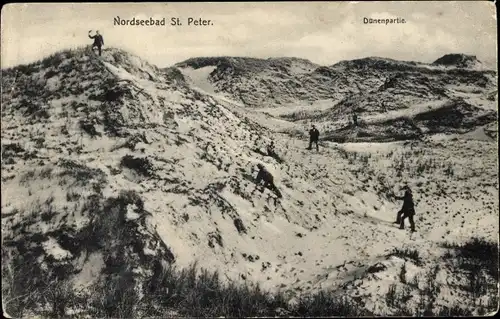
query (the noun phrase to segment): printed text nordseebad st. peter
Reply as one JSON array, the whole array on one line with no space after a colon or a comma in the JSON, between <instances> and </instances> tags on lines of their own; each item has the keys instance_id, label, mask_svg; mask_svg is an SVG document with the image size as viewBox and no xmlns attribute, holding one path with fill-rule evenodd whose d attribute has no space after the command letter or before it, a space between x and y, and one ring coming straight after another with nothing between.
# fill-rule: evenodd
<instances>
[{"instance_id":1,"label":"printed text nordseebad st. peter","mask_svg":"<svg viewBox=\"0 0 500 319\"><path fill-rule=\"evenodd\" d=\"M182 19L177 17L168 18L155 19L151 17L150 18L142 19L133 18L129 19L123 19L118 16L114 18L113 23L114 25L125 26L168 26L166 25L175 26L182 26L186 22L188 26L206 26L213 25L213 21L207 19L188 17L186 21Z\"/></svg>"}]
</instances>

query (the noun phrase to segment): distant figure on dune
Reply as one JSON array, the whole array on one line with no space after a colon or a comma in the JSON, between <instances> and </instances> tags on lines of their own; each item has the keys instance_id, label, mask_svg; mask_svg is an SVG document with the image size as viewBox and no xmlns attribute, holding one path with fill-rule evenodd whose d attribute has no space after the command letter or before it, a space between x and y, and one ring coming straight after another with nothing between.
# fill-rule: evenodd
<instances>
[{"instance_id":1,"label":"distant figure on dune","mask_svg":"<svg viewBox=\"0 0 500 319\"><path fill-rule=\"evenodd\" d=\"M88 34L89 38L94 39L94 43L92 45L92 50L97 47L98 48L99 56L101 56L101 49L104 44L104 41L102 35L101 36L98 30L96 30L96 34L93 36L91 36L91 34L92 30L89 30Z\"/></svg>"},{"instance_id":2,"label":"distant figure on dune","mask_svg":"<svg viewBox=\"0 0 500 319\"><path fill-rule=\"evenodd\" d=\"M308 150L310 150L312 149L312 145L314 142L316 146L316 150L319 151L318 140L319 142L319 136L320 134L315 125L312 125L312 127L310 131L309 132L310 138Z\"/></svg>"},{"instance_id":3,"label":"distant figure on dune","mask_svg":"<svg viewBox=\"0 0 500 319\"><path fill-rule=\"evenodd\" d=\"M267 152L268 156L274 157L273 156L276 154L275 151L274 141L271 141L269 145L267 147Z\"/></svg>"},{"instance_id":4,"label":"distant figure on dune","mask_svg":"<svg viewBox=\"0 0 500 319\"><path fill-rule=\"evenodd\" d=\"M404 229L404 218L408 218L410 223L411 231L415 233L415 226L413 218L415 214L413 198L411 189L406 185L402 188L405 190L404 196L400 197L396 196L394 197L399 200L403 200L403 206L401 210L397 213L397 217L395 223L400 225L400 229Z\"/></svg>"},{"instance_id":5,"label":"distant figure on dune","mask_svg":"<svg viewBox=\"0 0 500 319\"><path fill-rule=\"evenodd\" d=\"M264 187L269 189L275 193L279 198L283 198L281 193L277 188L274 183L274 179L271 173L267 170L265 169L264 165L259 163L257 166L259 170L256 180L256 184L259 185L261 181L264 181ZM260 191L263 192L264 188Z\"/></svg>"},{"instance_id":6,"label":"distant figure on dune","mask_svg":"<svg viewBox=\"0 0 500 319\"><path fill-rule=\"evenodd\" d=\"M353 113L352 117L353 123L353 124L356 128L358 125L358 117L356 113Z\"/></svg>"},{"instance_id":7,"label":"distant figure on dune","mask_svg":"<svg viewBox=\"0 0 500 319\"><path fill-rule=\"evenodd\" d=\"M253 149L253 151L263 156L268 156L273 158L280 164L284 162L283 160L276 152L275 146L273 141L271 141L270 144L267 145L265 149L267 150L263 151L262 151L260 147L257 147Z\"/></svg>"}]
</instances>

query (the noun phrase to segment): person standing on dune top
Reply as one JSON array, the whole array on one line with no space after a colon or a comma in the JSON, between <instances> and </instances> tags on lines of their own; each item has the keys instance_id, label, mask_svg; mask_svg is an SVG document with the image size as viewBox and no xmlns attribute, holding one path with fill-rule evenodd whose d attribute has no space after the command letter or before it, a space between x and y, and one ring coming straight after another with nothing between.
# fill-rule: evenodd
<instances>
[{"instance_id":1,"label":"person standing on dune top","mask_svg":"<svg viewBox=\"0 0 500 319\"><path fill-rule=\"evenodd\" d=\"M316 150L319 151L318 140L319 142L319 136L320 134L315 125L312 125L312 127L310 131L309 132L310 138L308 150L310 150L312 149L312 145L314 142L316 146Z\"/></svg>"},{"instance_id":2,"label":"person standing on dune top","mask_svg":"<svg viewBox=\"0 0 500 319\"><path fill-rule=\"evenodd\" d=\"M93 51L96 46L98 48L99 56L101 56L101 48L104 44L104 41L102 35L101 36L98 30L96 30L96 34L93 36L91 36L91 34L92 30L89 30L88 34L89 38L94 39L94 43L92 45L92 49Z\"/></svg>"}]
</instances>

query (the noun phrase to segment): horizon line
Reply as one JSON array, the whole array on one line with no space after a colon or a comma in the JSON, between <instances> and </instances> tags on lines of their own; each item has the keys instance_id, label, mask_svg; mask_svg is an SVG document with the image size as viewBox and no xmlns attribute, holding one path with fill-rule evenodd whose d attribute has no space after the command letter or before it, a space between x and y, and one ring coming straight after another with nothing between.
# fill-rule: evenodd
<instances>
[{"instance_id":1,"label":"horizon line","mask_svg":"<svg viewBox=\"0 0 500 319\"><path fill-rule=\"evenodd\" d=\"M247 58L260 60L281 59L302 59L320 67L330 67L343 62L353 61L372 58L391 60L399 62L409 62L431 65L437 60L447 55L462 55L475 57L479 62L484 63L486 62L477 59L477 54L472 54L452 52L444 54L436 58L431 62L426 62L414 60L404 60L387 57L373 55L351 59L347 59L339 60L330 64L320 64L312 61L308 58L297 56L277 56L259 57L253 56L231 55L220 55L198 56L193 56L167 66L160 66L139 55L140 54L133 53L126 49L116 46L111 46L103 49L103 53L110 50L116 50L125 52L127 54L135 56L146 61L150 64L159 68L160 69L164 69L174 67L177 65L193 59L208 58ZM77 47L62 49L59 50L37 59L30 62L21 63L5 67L0 67L1 70L7 70L22 66L32 65L40 62L52 56L68 51L72 51L87 50L89 46L87 45L83 45Z\"/></svg>"}]
</instances>

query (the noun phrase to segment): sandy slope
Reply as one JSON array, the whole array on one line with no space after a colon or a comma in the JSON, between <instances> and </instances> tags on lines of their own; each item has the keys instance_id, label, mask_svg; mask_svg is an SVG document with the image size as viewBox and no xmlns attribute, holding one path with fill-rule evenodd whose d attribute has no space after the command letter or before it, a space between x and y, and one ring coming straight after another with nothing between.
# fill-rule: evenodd
<instances>
[{"instance_id":1,"label":"sandy slope","mask_svg":"<svg viewBox=\"0 0 500 319\"><path fill-rule=\"evenodd\" d=\"M477 166L468 154L469 163L454 159L462 159L461 145L477 150L487 144L487 157L491 159L490 173L494 175L494 141L481 133L482 127L464 137L451 135L447 138L446 145L435 144L433 137L424 144L408 147L401 143L372 144L368 143L344 144L326 143L321 155L313 155L299 151L304 141L288 142L283 152L286 158L292 161L321 167L325 174L334 177L333 188L335 194L344 192L344 197L334 199L334 203L345 203L355 214L344 221L338 216L327 217L317 229L306 237L300 237L282 251L305 251L299 243L303 242L307 248L311 242L322 246L316 253L308 251L299 257L294 253L292 263L298 263L302 268L294 266L293 289L336 287L357 277L363 277L367 267L384 260L389 268L382 276L386 286L394 281L397 271L404 262L399 259L388 259L382 256L393 247L412 247L421 252L430 263L436 260L441 252L438 248L439 242L461 240L470 236L471 229L481 229L481 233L496 241L496 221L498 217L493 209L484 211L475 207L484 191L480 191L458 202L457 197L464 193L469 194L469 186L459 182L455 185L443 172L436 176L432 171L440 171L434 166L452 167L462 174L471 174L469 166ZM382 199L374 191L362 192L359 188L370 187L371 182L356 185L349 174L353 172L367 173L363 180L367 180L374 176L382 176L389 188L404 181L420 186L424 193L418 192L419 233L410 236L391 225L397 208L395 203ZM446 101L435 101L415 105L405 110L398 110L365 118L367 122L415 115L441 105ZM355 287L355 294L371 294L373 308L386 292L388 287L381 289L381 281L376 284L372 283L363 288ZM343 164L335 150L343 149L351 154L362 154L370 157L364 160L370 163L368 172L365 162L362 168L357 166L359 159L353 159ZM401 172L406 177L394 178L391 174L394 162L399 160L408 164ZM208 81L202 76L195 77L186 72L194 88L207 87ZM301 109L311 111L325 109L328 102L324 101ZM454 196L428 194L443 189L452 189ZM259 122L271 129L276 127L275 123L261 118ZM458 216L472 222L455 227ZM486 188L487 196L495 196L496 186ZM408 276L413 276L424 270L415 266ZM288 107L266 111L277 115ZM350 270L335 267L346 263L352 265ZM429 170L430 175L415 172L419 168ZM488 206L499 202L489 197ZM433 151L428 150L429 145L440 145ZM289 112L295 112L297 108L289 106ZM351 196L345 196L346 192L355 191ZM290 151L293 146L297 147L297 151ZM204 92L214 92L213 87ZM465 176L457 177L451 178L461 180ZM302 125L297 125L296 129L303 129ZM279 264L290 263L289 259ZM436 227L444 222L446 226ZM272 251L280 250L273 246ZM468 143L463 137L471 139Z\"/></svg>"},{"instance_id":2,"label":"sandy slope","mask_svg":"<svg viewBox=\"0 0 500 319\"><path fill-rule=\"evenodd\" d=\"M161 71L137 58L115 49L105 51L102 61L90 60L85 54L67 58L81 62L83 70L64 73L59 65L52 66L59 74L61 84L76 83L81 92L59 89L59 97L52 94L54 83L43 78L48 69L43 67L21 78L23 84L38 78L42 97L47 100L50 117L40 119L26 114L18 91L2 92L3 102L9 104L2 112L2 240L13 242L28 238L14 226L33 219L37 221L24 229L30 234L46 234L67 225L75 233L89 221L83 206L99 183L103 200L117 195L123 190L135 191L144 202L147 224L137 221L142 211L130 203L126 214L147 244L139 255L165 256L158 239L173 253L176 265L185 266L196 260L200 266L219 271L228 279L260 283L266 289L288 291L293 294L322 289L332 289L363 298L368 308L378 313L392 313L384 306L383 297L390 284L396 282L404 259L386 256L395 247L417 249L424 262L419 266L406 261L409 278L429 271L439 260L443 241L463 241L475 235L496 241L498 233L497 147L494 141L475 139L441 139L430 137L421 142L365 143L340 144L324 141L319 153L306 151L306 139L287 135L284 131L304 131L308 128L252 110L217 93L206 79L209 68L185 71L192 87L174 84ZM51 255L73 265L79 271L74 278L76 283L87 284L104 265L101 251L93 251L87 259L64 251L55 232L33 245L44 249L39 258L42 263ZM415 192L417 233L400 230L391 223L401 204L388 197L392 192L401 195L399 187L406 181ZM274 174L284 199L279 200L269 191L253 191L257 163L264 163ZM70 158L95 173L88 180L71 179L62 175L61 160ZM119 164L126 155L149 160L148 176ZM255 148L264 148L271 138L275 141L277 151L285 160L283 164L254 152ZM93 126L102 136L92 138L77 124L85 118L94 119ZM437 305L459 300L464 307L472 307L472 301L464 301L458 288L453 297L439 298ZM52 206L53 216L41 219L36 201ZM135 268L148 278L148 263L130 257ZM119 99L95 98L120 89L125 92ZM18 143L23 151L6 154L4 144ZM385 269L374 274L367 269L379 262ZM81 195L76 202L69 199L70 190ZM454 273L444 272L444 284ZM237 220L245 227L243 231L236 226ZM64 126L70 133L65 135L60 133ZM39 103L40 97L32 97L31 102ZM133 140L134 147L122 146ZM37 155L25 156L36 149Z\"/></svg>"}]
</instances>

